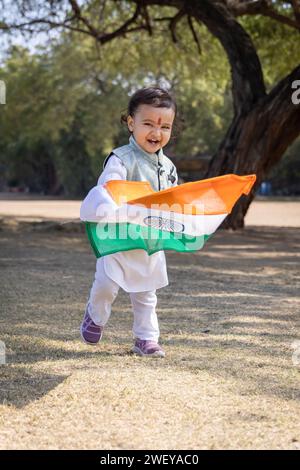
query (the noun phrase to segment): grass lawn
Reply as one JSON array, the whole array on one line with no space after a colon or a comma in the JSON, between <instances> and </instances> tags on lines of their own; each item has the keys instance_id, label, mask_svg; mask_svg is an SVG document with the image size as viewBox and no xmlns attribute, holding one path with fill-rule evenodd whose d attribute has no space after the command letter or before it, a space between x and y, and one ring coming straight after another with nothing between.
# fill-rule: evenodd
<instances>
[{"instance_id":1,"label":"grass lawn","mask_svg":"<svg viewBox=\"0 0 300 470\"><path fill-rule=\"evenodd\" d=\"M195 254L167 253L170 286L157 291L162 344L166 352L166 359L141 358L132 355L132 314L129 295L121 290L113 306L113 311L102 342L96 348L85 345L80 340L79 327L94 274L95 260L84 233L70 229L57 230L55 224L2 223L0 233L1 294L0 339L5 342L7 365L0 365L0 449L296 449L300 449L300 395L299 390L300 366L294 365L292 343L299 338L299 257L300 237L298 228L249 227L242 232L218 232L206 245L205 249Z\"/></svg>"}]
</instances>

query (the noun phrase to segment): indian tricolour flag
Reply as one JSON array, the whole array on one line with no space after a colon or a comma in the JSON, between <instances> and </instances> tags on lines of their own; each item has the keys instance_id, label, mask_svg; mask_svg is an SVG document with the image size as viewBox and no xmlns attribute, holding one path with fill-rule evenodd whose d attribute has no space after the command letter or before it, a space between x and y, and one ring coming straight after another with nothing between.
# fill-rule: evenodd
<instances>
[{"instance_id":1,"label":"indian tricolour flag","mask_svg":"<svg viewBox=\"0 0 300 470\"><path fill-rule=\"evenodd\" d=\"M239 176L230 174L222 176L194 182L187 183L158 192L153 191L148 182L137 182L118 180L111 180L105 184L105 188L115 202L115 207L103 203L99 205L96 216L86 222L87 233L92 247L97 258L108 254L136 249L143 249L150 255L161 250L173 250L181 252L198 251L212 235L231 211L234 205L241 195L249 193L256 179L256 175Z\"/></svg>"}]
</instances>

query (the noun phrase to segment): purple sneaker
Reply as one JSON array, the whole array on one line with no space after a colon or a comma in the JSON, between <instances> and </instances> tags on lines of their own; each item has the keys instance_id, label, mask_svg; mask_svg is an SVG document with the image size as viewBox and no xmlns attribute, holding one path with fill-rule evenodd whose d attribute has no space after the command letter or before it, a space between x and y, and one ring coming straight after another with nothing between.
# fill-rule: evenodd
<instances>
[{"instance_id":1,"label":"purple sneaker","mask_svg":"<svg viewBox=\"0 0 300 470\"><path fill-rule=\"evenodd\" d=\"M82 338L84 342L91 345L95 345L101 340L103 333L104 328L105 327L96 325L91 318L88 312L88 306L87 304L84 317L80 327L80 333Z\"/></svg>"},{"instance_id":2,"label":"purple sneaker","mask_svg":"<svg viewBox=\"0 0 300 470\"><path fill-rule=\"evenodd\" d=\"M161 347L158 343L152 340L142 340L137 338L135 341L135 344L132 350L132 352L136 353L141 356L161 357L165 357L165 353Z\"/></svg>"}]
</instances>

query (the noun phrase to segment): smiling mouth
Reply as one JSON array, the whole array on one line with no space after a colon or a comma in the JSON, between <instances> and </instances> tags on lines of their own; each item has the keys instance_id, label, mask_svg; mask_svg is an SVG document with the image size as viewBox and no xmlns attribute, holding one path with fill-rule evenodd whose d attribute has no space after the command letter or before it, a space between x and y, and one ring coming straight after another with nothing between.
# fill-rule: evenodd
<instances>
[{"instance_id":1,"label":"smiling mouth","mask_svg":"<svg viewBox=\"0 0 300 470\"><path fill-rule=\"evenodd\" d=\"M161 142L157 140L147 139L149 143L154 144L158 144Z\"/></svg>"}]
</instances>

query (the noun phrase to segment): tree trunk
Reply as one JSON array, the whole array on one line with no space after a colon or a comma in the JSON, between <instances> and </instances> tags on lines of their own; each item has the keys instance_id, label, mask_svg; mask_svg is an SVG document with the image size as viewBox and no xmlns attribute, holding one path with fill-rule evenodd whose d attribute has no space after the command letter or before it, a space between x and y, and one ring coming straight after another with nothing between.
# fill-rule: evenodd
<instances>
[{"instance_id":1,"label":"tree trunk","mask_svg":"<svg viewBox=\"0 0 300 470\"><path fill-rule=\"evenodd\" d=\"M77 2L71 2L73 19L79 31L89 34L103 44L122 36L130 31L145 29L152 35L151 22L145 7L152 5L173 7L178 11L169 24L173 35L176 22L185 15L196 19L199 23L203 23L219 41L228 57L231 69L234 118L208 170L207 177L217 176L227 173L245 174L254 172L257 176L257 182L251 194L239 201L226 222L226 226L235 229L243 227L245 215L257 187L270 169L279 161L288 147L300 133L300 106L291 102L293 80L300 80L300 67L296 68L291 74L283 79L267 96L261 66L256 50L251 38L234 16L236 9L230 10L230 4L240 2L227 2L219 0L131 0L136 6L134 16L113 32L103 33L101 23L98 30L84 15ZM130 28L134 22L138 27ZM261 2L251 2L257 4L258 9ZM41 22L46 22L42 17Z\"/></svg>"},{"instance_id":2,"label":"tree trunk","mask_svg":"<svg viewBox=\"0 0 300 470\"><path fill-rule=\"evenodd\" d=\"M234 118L217 152L213 158L206 176L211 177L232 173L240 175L255 173L257 177L257 181L249 196L243 196L236 205L231 214L227 217L223 227L235 229L244 227L244 218L257 189L269 170L279 161L288 147L300 133L300 105L293 104L291 100L293 81L300 78L300 67L296 68L291 74L283 79L267 96L264 83L261 65L251 38L228 9L225 3L215 0L192 0L185 2L178 0L144 0L150 4L168 4L183 9L188 14L204 24L213 35L219 40L227 55L231 68L233 102L234 106Z\"/></svg>"},{"instance_id":3,"label":"tree trunk","mask_svg":"<svg viewBox=\"0 0 300 470\"><path fill-rule=\"evenodd\" d=\"M258 178L249 196L243 196L234 208L222 226L226 228L238 229L244 227L244 218L257 188L270 170L280 159L288 147L300 133L300 105L293 104L291 97L293 92L292 84L300 75L300 65L290 75L286 77L266 96L257 102L251 111L247 114L236 116L233 120L229 129L216 154L212 160L206 176L211 177L231 173L242 175L255 173Z\"/></svg>"},{"instance_id":4,"label":"tree trunk","mask_svg":"<svg viewBox=\"0 0 300 470\"><path fill-rule=\"evenodd\" d=\"M62 185L58 177L57 172L55 166L51 163L52 164L47 165L47 171L48 183L47 194L53 196L59 195L61 193L62 189Z\"/></svg>"}]
</instances>

